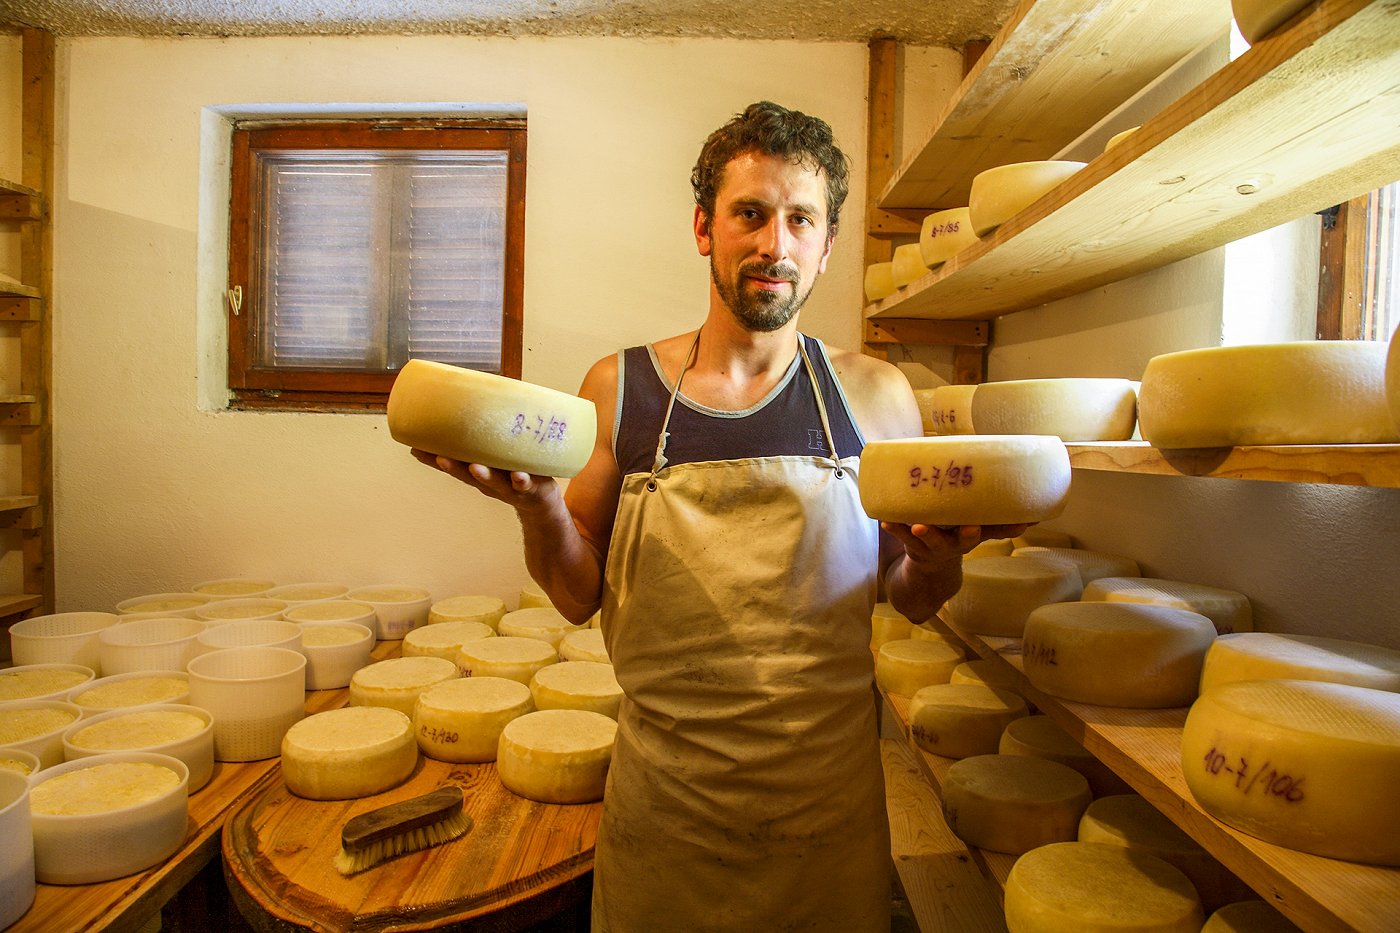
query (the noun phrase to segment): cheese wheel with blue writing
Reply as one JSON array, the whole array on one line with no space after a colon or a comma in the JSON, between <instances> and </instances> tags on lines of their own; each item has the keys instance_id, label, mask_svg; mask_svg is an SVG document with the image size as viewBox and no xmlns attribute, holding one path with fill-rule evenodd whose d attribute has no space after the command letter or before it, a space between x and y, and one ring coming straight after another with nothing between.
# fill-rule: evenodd
<instances>
[{"instance_id":1,"label":"cheese wheel with blue writing","mask_svg":"<svg viewBox=\"0 0 1400 933\"><path fill-rule=\"evenodd\" d=\"M1188 582L1134 576L1124 577L1098 577L1084 586L1083 600L1090 601L1145 603L1189 610L1210 617L1220 635L1253 630L1252 607L1248 597L1237 591Z\"/></svg>"},{"instance_id":2,"label":"cheese wheel with blue writing","mask_svg":"<svg viewBox=\"0 0 1400 933\"><path fill-rule=\"evenodd\" d=\"M1374 645L1322 637L1278 633L1244 632L1217 638L1207 653L1201 677L1201 692L1235 681L1265 679L1316 680L1400 692L1400 651Z\"/></svg>"},{"instance_id":3,"label":"cheese wheel with blue writing","mask_svg":"<svg viewBox=\"0 0 1400 933\"><path fill-rule=\"evenodd\" d=\"M1191 707L1182 730L1181 759L1186 784L1204 811L1238 830L1268 842L1312 854L1371 864L1400 866L1400 808L1395 805L1395 789L1400 786L1400 694L1356 686L1301 680L1251 680L1225 684L1203 693Z\"/></svg>"},{"instance_id":4,"label":"cheese wheel with blue writing","mask_svg":"<svg viewBox=\"0 0 1400 933\"><path fill-rule=\"evenodd\" d=\"M1132 382L1119 378L1045 378L981 383L973 399L973 420L979 431L991 434L1024 434L1055 435L1068 442L1127 440L1132 436L1136 423L1136 393Z\"/></svg>"},{"instance_id":5,"label":"cheese wheel with blue writing","mask_svg":"<svg viewBox=\"0 0 1400 933\"><path fill-rule=\"evenodd\" d=\"M889 439L869 442L862 452L859 475L859 491L863 509L874 519L905 524L924 524L944 526L1018 524L1037 522L1060 515L1068 498L1071 476L1069 461L1063 442L1055 437L1039 435L974 435Z\"/></svg>"},{"instance_id":6,"label":"cheese wheel with blue writing","mask_svg":"<svg viewBox=\"0 0 1400 933\"><path fill-rule=\"evenodd\" d=\"M1043 560L1036 557L992 557L963 562L962 567L962 586L946 605L946 610L953 624L975 634L1009 637L1021 637L1030 612L1046 604L1078 600L1083 589L1078 571L1068 564Z\"/></svg>"},{"instance_id":7,"label":"cheese wheel with blue writing","mask_svg":"<svg viewBox=\"0 0 1400 933\"><path fill-rule=\"evenodd\" d=\"M596 412L592 402L567 393L486 372L475 371L426 360L412 359L398 372L386 406L390 435L397 442L442 456L504 470L570 478L579 472L592 454L596 437Z\"/></svg>"},{"instance_id":8,"label":"cheese wheel with blue writing","mask_svg":"<svg viewBox=\"0 0 1400 933\"><path fill-rule=\"evenodd\" d=\"M489 676L475 676L445 681L427 689L419 695L413 711L413 727L418 747L425 756L436 760L452 762L486 762L495 760L501 732L510 721L535 709L530 688L519 681Z\"/></svg>"}]
</instances>

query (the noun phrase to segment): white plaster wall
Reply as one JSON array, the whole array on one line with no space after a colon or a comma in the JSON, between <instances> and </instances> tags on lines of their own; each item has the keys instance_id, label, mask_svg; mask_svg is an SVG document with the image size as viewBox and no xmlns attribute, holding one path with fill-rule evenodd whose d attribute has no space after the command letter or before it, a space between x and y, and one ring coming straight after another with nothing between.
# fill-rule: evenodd
<instances>
[{"instance_id":1,"label":"white plaster wall","mask_svg":"<svg viewBox=\"0 0 1400 933\"><path fill-rule=\"evenodd\" d=\"M201 127L209 108L265 103L303 104L513 100L529 109L524 378L573 392L592 361L621 347L691 328L704 316L707 268L692 245L689 171L704 135L751 101L765 97L826 117L858 167L864 166L865 46L727 41L558 40L383 37L153 40L92 38L60 41L55 344L56 541L59 609L104 608L123 598L226 575L265 574L284 582L309 579L422 582L438 596L475 592L512 598L526 578L514 515L416 462L388 437L383 416L210 411L199 406L199 360L209 361L208 334L197 324L220 292L199 279L201 223L221 205L201 194ZM803 315L804 328L836 345L857 345L862 264L858 238L839 240L831 268ZM863 191L864 173L858 170L851 189Z\"/></svg>"}]
</instances>

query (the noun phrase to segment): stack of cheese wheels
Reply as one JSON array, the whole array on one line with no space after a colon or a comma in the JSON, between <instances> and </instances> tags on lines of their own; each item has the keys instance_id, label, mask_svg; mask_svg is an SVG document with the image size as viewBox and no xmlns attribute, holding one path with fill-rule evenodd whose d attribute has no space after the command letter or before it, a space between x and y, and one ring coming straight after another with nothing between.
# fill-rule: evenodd
<instances>
[{"instance_id":1,"label":"stack of cheese wheels","mask_svg":"<svg viewBox=\"0 0 1400 933\"><path fill-rule=\"evenodd\" d=\"M1066 160L1049 160L1008 164L983 171L974 176L969 195L969 217L975 232L980 238L986 236L1008 220L1028 207L1084 167L1086 163Z\"/></svg>"},{"instance_id":2,"label":"stack of cheese wheels","mask_svg":"<svg viewBox=\"0 0 1400 933\"><path fill-rule=\"evenodd\" d=\"M533 580L529 580L522 587L518 596L517 608L521 610L531 608L553 608L552 602L541 586Z\"/></svg>"},{"instance_id":3,"label":"stack of cheese wheels","mask_svg":"<svg viewBox=\"0 0 1400 933\"><path fill-rule=\"evenodd\" d=\"M933 425L933 434L942 435L967 435L975 433L972 417L972 400L977 388L977 384L957 384L940 386L934 389L931 402L930 419Z\"/></svg>"},{"instance_id":4,"label":"stack of cheese wheels","mask_svg":"<svg viewBox=\"0 0 1400 933\"><path fill-rule=\"evenodd\" d=\"M432 686L419 695L412 718L419 749L426 757L449 762L486 762L495 760L501 733L510 721L535 709L529 686L516 681L498 677L480 676L446 681Z\"/></svg>"},{"instance_id":5,"label":"stack of cheese wheels","mask_svg":"<svg viewBox=\"0 0 1400 933\"><path fill-rule=\"evenodd\" d=\"M1314 636L1253 632L1245 632L1218 637L1207 652L1201 676L1200 688L1202 693L1226 683L1264 679L1292 679L1330 682L1400 692L1400 651L1368 644Z\"/></svg>"},{"instance_id":6,"label":"stack of cheese wheels","mask_svg":"<svg viewBox=\"0 0 1400 933\"><path fill-rule=\"evenodd\" d=\"M1005 728L998 746L998 754L1015 755L1046 759L1069 767L1084 776L1094 797L1130 793L1132 789L1126 782L1045 714L1037 714L1013 721Z\"/></svg>"},{"instance_id":7,"label":"stack of cheese wheels","mask_svg":"<svg viewBox=\"0 0 1400 933\"><path fill-rule=\"evenodd\" d=\"M429 609L428 624L434 624L448 622L474 622L486 624L494 630L507 611L504 601L498 597L482 595L462 595L444 599L432 604Z\"/></svg>"},{"instance_id":8,"label":"stack of cheese wheels","mask_svg":"<svg viewBox=\"0 0 1400 933\"><path fill-rule=\"evenodd\" d=\"M1029 715L1024 699L1012 692L982 685L942 683L921 688L911 698L909 708L909 725L911 737L924 750L943 757L962 759L974 756L996 754L1002 733L1009 722Z\"/></svg>"},{"instance_id":9,"label":"stack of cheese wheels","mask_svg":"<svg viewBox=\"0 0 1400 933\"><path fill-rule=\"evenodd\" d=\"M1111 707L1140 708L1164 708L1188 705L1195 699L1205 655L1216 635L1214 626L1205 616L1185 610L1142 604L1092 602L1047 604L1031 612L1025 624L1022 651L1025 675L1034 687L1059 698Z\"/></svg>"},{"instance_id":10,"label":"stack of cheese wheels","mask_svg":"<svg viewBox=\"0 0 1400 933\"><path fill-rule=\"evenodd\" d=\"M517 681L527 685L538 670L559 660L556 649L547 642L539 639L508 636L499 636L495 638L476 640L463 645L456 658L456 667L464 677L486 676L501 677Z\"/></svg>"},{"instance_id":11,"label":"stack of cheese wheels","mask_svg":"<svg viewBox=\"0 0 1400 933\"><path fill-rule=\"evenodd\" d=\"M1242 36L1251 44L1258 42L1276 30L1296 14L1311 5L1311 0L1232 0L1231 4L1234 19Z\"/></svg>"},{"instance_id":12,"label":"stack of cheese wheels","mask_svg":"<svg viewBox=\"0 0 1400 933\"><path fill-rule=\"evenodd\" d=\"M582 469L594 448L596 434L596 413L593 403L576 396L501 376L414 358L405 364L396 378L386 406L391 438L412 447L463 462L479 463L492 468L547 476L572 477Z\"/></svg>"},{"instance_id":13,"label":"stack of cheese wheels","mask_svg":"<svg viewBox=\"0 0 1400 933\"><path fill-rule=\"evenodd\" d=\"M1400 432L1400 328L1391 337L1387 356L1386 375L1386 389L1388 401L1393 423Z\"/></svg>"},{"instance_id":14,"label":"stack of cheese wheels","mask_svg":"<svg viewBox=\"0 0 1400 933\"><path fill-rule=\"evenodd\" d=\"M969 207L957 207L926 215L922 221L919 242L923 263L930 268L938 266L950 259L966 248L978 242L978 237L971 224Z\"/></svg>"},{"instance_id":15,"label":"stack of cheese wheels","mask_svg":"<svg viewBox=\"0 0 1400 933\"><path fill-rule=\"evenodd\" d=\"M1061 514L1070 489L1070 465L1063 442L1055 437L1039 435L977 435L911 438L870 441L862 452L858 491L866 513L879 521L946 526L1037 523Z\"/></svg>"},{"instance_id":16,"label":"stack of cheese wheels","mask_svg":"<svg viewBox=\"0 0 1400 933\"><path fill-rule=\"evenodd\" d=\"M1303 931L1263 900L1252 899L1239 901L1221 907L1208 917L1200 933L1303 933Z\"/></svg>"},{"instance_id":17,"label":"stack of cheese wheels","mask_svg":"<svg viewBox=\"0 0 1400 933\"><path fill-rule=\"evenodd\" d=\"M872 611L872 635L870 643L871 650L877 650L887 642L911 638L913 623L888 602L877 602Z\"/></svg>"},{"instance_id":18,"label":"stack of cheese wheels","mask_svg":"<svg viewBox=\"0 0 1400 933\"><path fill-rule=\"evenodd\" d=\"M406 633L403 640L402 653L403 657L426 656L438 657L454 662L462 646L467 642L496 636L496 632L491 626L483 622L464 622L443 622L414 629Z\"/></svg>"},{"instance_id":19,"label":"stack of cheese wheels","mask_svg":"<svg viewBox=\"0 0 1400 933\"><path fill-rule=\"evenodd\" d=\"M567 804L595 801L602 798L617 728L615 720L596 712L570 709L537 710L514 719L502 731L498 745L497 770L503 785L517 795L544 803Z\"/></svg>"},{"instance_id":20,"label":"stack of cheese wheels","mask_svg":"<svg viewBox=\"0 0 1400 933\"><path fill-rule=\"evenodd\" d=\"M1253 630L1252 608L1248 597L1236 591L1187 582L1132 576L1128 577L1101 577L1087 584L1081 599L1088 601L1143 603L1190 610L1211 619L1219 634Z\"/></svg>"},{"instance_id":21,"label":"stack of cheese wheels","mask_svg":"<svg viewBox=\"0 0 1400 933\"><path fill-rule=\"evenodd\" d=\"M938 433L933 408L936 388L914 388L913 393L920 413L922 430L925 436L930 436Z\"/></svg>"},{"instance_id":22,"label":"stack of cheese wheels","mask_svg":"<svg viewBox=\"0 0 1400 933\"><path fill-rule=\"evenodd\" d=\"M887 642L878 649L875 666L876 682L881 689L895 695L911 697L921 688L934 684L946 684L953 670L963 659L963 653L952 645L930 640L901 639Z\"/></svg>"},{"instance_id":23,"label":"stack of cheese wheels","mask_svg":"<svg viewBox=\"0 0 1400 933\"><path fill-rule=\"evenodd\" d=\"M563 661L589 661L609 663L609 659L601 630L594 628L584 628L566 633L558 648L559 657Z\"/></svg>"},{"instance_id":24,"label":"stack of cheese wheels","mask_svg":"<svg viewBox=\"0 0 1400 933\"><path fill-rule=\"evenodd\" d=\"M1036 546L1014 548L1012 556L1034 556L1042 559L1064 561L1074 566L1079 574L1082 585L1086 587L1095 580L1106 577L1133 577L1138 575L1140 568L1136 561L1127 557L1085 549Z\"/></svg>"},{"instance_id":25,"label":"stack of cheese wheels","mask_svg":"<svg viewBox=\"0 0 1400 933\"><path fill-rule=\"evenodd\" d=\"M881 300L894 294L898 289L894 276L893 262L889 261L873 263L866 267L864 278L864 289L867 300L873 302Z\"/></svg>"},{"instance_id":26,"label":"stack of cheese wheels","mask_svg":"<svg viewBox=\"0 0 1400 933\"><path fill-rule=\"evenodd\" d=\"M1014 549L1011 538L995 538L980 542L970 551L963 555L964 559L975 559L989 557L998 557L1011 556Z\"/></svg>"},{"instance_id":27,"label":"stack of cheese wheels","mask_svg":"<svg viewBox=\"0 0 1400 933\"><path fill-rule=\"evenodd\" d=\"M1211 348L1176 352L1151 358L1143 375L1139 406L1142 437L1157 448L1192 448L1251 445L1390 443L1400 439L1388 406L1385 387L1385 344L1373 341L1315 341Z\"/></svg>"},{"instance_id":28,"label":"stack of cheese wheels","mask_svg":"<svg viewBox=\"0 0 1400 933\"><path fill-rule=\"evenodd\" d=\"M994 754L964 758L949 767L943 782L943 812L949 828L964 841L979 848L1015 855L1052 843L1075 840L1080 818L1092 799L1088 785L1082 776L1066 766L1044 759Z\"/></svg>"},{"instance_id":29,"label":"stack of cheese wheels","mask_svg":"<svg viewBox=\"0 0 1400 933\"><path fill-rule=\"evenodd\" d=\"M319 800L351 799L373 795L398 785L411 774L419 758L411 718L398 710L377 706L352 706L312 714L292 726L283 737L281 749L281 768L288 790L300 797Z\"/></svg>"},{"instance_id":30,"label":"stack of cheese wheels","mask_svg":"<svg viewBox=\"0 0 1400 933\"><path fill-rule=\"evenodd\" d=\"M1004 902L1007 929L1013 933L1062 933L1073 930L1100 931L1106 933L1199 933L1203 920L1203 909L1189 880L1177 869L1163 860L1115 846L1083 842L1060 842L1030 852L1015 862L1006 880Z\"/></svg>"},{"instance_id":31,"label":"stack of cheese wheels","mask_svg":"<svg viewBox=\"0 0 1400 933\"><path fill-rule=\"evenodd\" d=\"M1027 619L1032 611L1047 604L1078 600L1082 590L1079 574L1075 568L1062 562L1044 561L1035 557L992 557L963 563L963 585L945 606L951 620L959 628L976 634L1019 638L1023 633Z\"/></svg>"},{"instance_id":32,"label":"stack of cheese wheels","mask_svg":"<svg viewBox=\"0 0 1400 933\"><path fill-rule=\"evenodd\" d=\"M1013 549L1034 546L1068 548L1075 547L1074 539L1068 533L1038 525L1026 529L1022 534L1011 539Z\"/></svg>"},{"instance_id":33,"label":"stack of cheese wheels","mask_svg":"<svg viewBox=\"0 0 1400 933\"><path fill-rule=\"evenodd\" d=\"M563 637L575 627L560 613L552 607L533 607L510 612L503 616L496 627L500 636L509 637L533 638L546 642L556 650Z\"/></svg>"},{"instance_id":34,"label":"stack of cheese wheels","mask_svg":"<svg viewBox=\"0 0 1400 933\"><path fill-rule=\"evenodd\" d=\"M1087 808L1079 824L1078 841L1114 845L1159 858L1177 868L1191 881L1205 910L1210 911L1229 902L1250 896L1250 890L1197 842L1145 799L1138 794L1121 794L1097 798Z\"/></svg>"},{"instance_id":35,"label":"stack of cheese wheels","mask_svg":"<svg viewBox=\"0 0 1400 933\"><path fill-rule=\"evenodd\" d=\"M591 661L564 661L545 667L535 673L529 687L536 709L577 709L594 711L616 720L623 694L611 664Z\"/></svg>"},{"instance_id":36,"label":"stack of cheese wheels","mask_svg":"<svg viewBox=\"0 0 1400 933\"><path fill-rule=\"evenodd\" d=\"M421 692L433 684L459 676L458 665L442 658L422 656L396 658L375 662L356 671L351 678L349 686L349 705L354 706L375 706L395 709L411 717L414 703Z\"/></svg>"},{"instance_id":37,"label":"stack of cheese wheels","mask_svg":"<svg viewBox=\"0 0 1400 933\"><path fill-rule=\"evenodd\" d=\"M1188 712L1182 735L1182 766L1187 785L1204 810L1238 830L1285 847L1339 859L1392 866L1400 865L1400 807L1395 806L1395 788L1400 786L1400 694L1350 685L1294 680L1250 680L1220 685L1202 694Z\"/></svg>"},{"instance_id":38,"label":"stack of cheese wheels","mask_svg":"<svg viewBox=\"0 0 1400 933\"><path fill-rule=\"evenodd\" d=\"M1132 381L1115 378L1045 378L982 383L973 397L972 417L980 433L1055 435L1067 442L1128 440L1132 436L1136 423L1136 393Z\"/></svg>"},{"instance_id":39,"label":"stack of cheese wheels","mask_svg":"<svg viewBox=\"0 0 1400 933\"><path fill-rule=\"evenodd\" d=\"M928 266L923 261L920 243L911 243L898 246L894 250L891 264L894 282L897 288L906 287L925 275L929 272Z\"/></svg>"}]
</instances>

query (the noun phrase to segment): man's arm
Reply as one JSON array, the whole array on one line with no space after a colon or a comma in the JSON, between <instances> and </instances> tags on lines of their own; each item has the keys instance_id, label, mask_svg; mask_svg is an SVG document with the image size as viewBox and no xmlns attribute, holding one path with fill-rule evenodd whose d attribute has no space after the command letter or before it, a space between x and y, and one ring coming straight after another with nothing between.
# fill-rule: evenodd
<instances>
[{"instance_id":1,"label":"man's arm","mask_svg":"<svg viewBox=\"0 0 1400 933\"><path fill-rule=\"evenodd\" d=\"M614 355L595 364L584 379L579 395L595 403L598 427L593 453L581 472L569 481L564 492L552 477L492 469L480 464L468 464L415 449L415 458L514 508L521 523L527 571L546 593L555 607L575 624L585 623L598 609L601 599L603 571L621 484L620 476L611 445L616 399L617 359Z\"/></svg>"}]
</instances>

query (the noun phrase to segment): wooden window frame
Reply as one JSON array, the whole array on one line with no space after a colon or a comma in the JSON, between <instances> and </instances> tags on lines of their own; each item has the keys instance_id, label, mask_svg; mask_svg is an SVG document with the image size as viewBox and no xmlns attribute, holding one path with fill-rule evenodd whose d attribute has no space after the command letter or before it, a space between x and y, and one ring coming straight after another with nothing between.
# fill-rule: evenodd
<instances>
[{"instance_id":1,"label":"wooden window frame","mask_svg":"<svg viewBox=\"0 0 1400 933\"><path fill-rule=\"evenodd\" d=\"M229 307L229 388L234 409L383 411L397 370L312 369L278 369L254 365L262 307L257 284L260 176L258 153L287 149L490 149L508 152L501 375L520 378L522 368L526 136L524 119L480 121L394 120L252 124L235 127L232 146L229 260L229 287L241 287L241 303L236 312Z\"/></svg>"},{"instance_id":2,"label":"wooden window frame","mask_svg":"<svg viewBox=\"0 0 1400 933\"><path fill-rule=\"evenodd\" d=\"M1382 219L1377 211L1385 201L1379 189L1321 211L1320 261L1316 340L1355 340L1388 339L1387 335L1375 333L1380 326L1375 317L1378 311L1373 305L1383 300L1386 285L1378 278L1377 265L1382 259L1378 252L1388 243L1377 236ZM1400 309L1388 308L1392 323ZM1388 237L1394 237L1397 231L1392 228Z\"/></svg>"}]
</instances>

